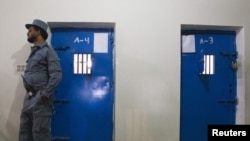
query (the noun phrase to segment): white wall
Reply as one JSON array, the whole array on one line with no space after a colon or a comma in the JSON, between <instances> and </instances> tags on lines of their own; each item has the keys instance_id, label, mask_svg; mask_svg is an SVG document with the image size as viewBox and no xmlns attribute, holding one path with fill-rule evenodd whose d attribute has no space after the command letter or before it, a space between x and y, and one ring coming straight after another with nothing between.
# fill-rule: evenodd
<instances>
[{"instance_id":1,"label":"white wall","mask_svg":"<svg viewBox=\"0 0 250 141\"><path fill-rule=\"evenodd\" d=\"M24 93L20 76L21 73L16 71L16 66L24 64L29 53L29 45L26 41L26 30L23 25L31 22L35 18L43 19L49 22L112 22L116 23L115 29L116 59L116 78L115 121L115 141L179 141L180 96L180 32L182 24L225 26L233 26L242 27L241 38L246 38L241 40L242 60L241 65L243 74L245 79L241 83L246 86L242 93L246 93L245 101L249 101L249 97L250 88L247 87L250 82L250 62L243 62L250 59L248 55L250 43L250 20L249 16L250 8L250 0L212 0L208 1L202 0L126 0L52 0L28 0L24 1L16 0L0 0L0 17L1 21L0 26L1 49L0 56L0 79L1 83L0 88L0 140L5 141L17 141L19 122L19 116L22 105ZM250 106L247 102L245 106L246 111L245 122L250 124Z\"/></svg>"}]
</instances>

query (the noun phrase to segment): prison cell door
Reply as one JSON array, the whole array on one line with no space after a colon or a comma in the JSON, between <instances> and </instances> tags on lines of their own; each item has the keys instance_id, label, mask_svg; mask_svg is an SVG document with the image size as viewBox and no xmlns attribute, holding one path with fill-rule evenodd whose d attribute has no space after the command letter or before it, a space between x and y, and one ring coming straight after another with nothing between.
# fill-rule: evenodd
<instances>
[{"instance_id":1,"label":"prison cell door","mask_svg":"<svg viewBox=\"0 0 250 141\"><path fill-rule=\"evenodd\" d=\"M192 30L188 31L182 31L181 74L181 118L180 137L181 141L207 141L207 126L210 124L235 124L235 109L237 103L236 92L236 75L237 65L236 58L237 60L236 41L236 33L233 31L199 30Z\"/></svg>"},{"instance_id":2,"label":"prison cell door","mask_svg":"<svg viewBox=\"0 0 250 141\"><path fill-rule=\"evenodd\" d=\"M56 91L54 102L54 112L52 120L52 141L112 141L113 133L113 115L114 93L114 80L113 73L114 75L113 56L113 29L100 29L56 28L52 30L52 37L51 41L52 45L56 50L61 61L63 77Z\"/></svg>"}]
</instances>

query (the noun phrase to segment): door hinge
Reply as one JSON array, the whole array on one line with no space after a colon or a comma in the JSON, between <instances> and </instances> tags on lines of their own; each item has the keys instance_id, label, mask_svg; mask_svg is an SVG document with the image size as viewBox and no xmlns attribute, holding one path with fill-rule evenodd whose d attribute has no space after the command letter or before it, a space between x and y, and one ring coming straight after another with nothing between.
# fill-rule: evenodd
<instances>
[{"instance_id":1,"label":"door hinge","mask_svg":"<svg viewBox=\"0 0 250 141\"><path fill-rule=\"evenodd\" d=\"M226 103L233 104L237 105L238 103L238 98L234 98L232 99L218 99L217 102L222 103Z\"/></svg>"},{"instance_id":2,"label":"door hinge","mask_svg":"<svg viewBox=\"0 0 250 141\"><path fill-rule=\"evenodd\" d=\"M57 99L53 101L55 102L54 103L66 104L70 102L69 101L68 99Z\"/></svg>"},{"instance_id":3,"label":"door hinge","mask_svg":"<svg viewBox=\"0 0 250 141\"><path fill-rule=\"evenodd\" d=\"M55 47L54 50L63 51L69 50L71 48L68 46L64 47L58 46L60 47Z\"/></svg>"},{"instance_id":4,"label":"door hinge","mask_svg":"<svg viewBox=\"0 0 250 141\"><path fill-rule=\"evenodd\" d=\"M70 139L70 137L52 137L51 141L69 141Z\"/></svg>"}]
</instances>

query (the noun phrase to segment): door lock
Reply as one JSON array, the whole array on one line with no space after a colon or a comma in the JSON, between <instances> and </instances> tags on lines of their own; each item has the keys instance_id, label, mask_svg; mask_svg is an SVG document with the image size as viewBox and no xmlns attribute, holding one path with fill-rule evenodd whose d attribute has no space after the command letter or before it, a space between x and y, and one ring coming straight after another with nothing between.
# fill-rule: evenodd
<instances>
[{"instance_id":1,"label":"door lock","mask_svg":"<svg viewBox=\"0 0 250 141\"><path fill-rule=\"evenodd\" d=\"M231 63L231 67L233 70L237 70L238 67L237 62L238 61L232 61Z\"/></svg>"},{"instance_id":2,"label":"door lock","mask_svg":"<svg viewBox=\"0 0 250 141\"><path fill-rule=\"evenodd\" d=\"M236 52L221 52L220 54L224 56L230 57L229 58L231 61L232 59L231 63L231 67L233 70L237 70L238 66L237 61L236 61L238 57L238 53Z\"/></svg>"}]
</instances>

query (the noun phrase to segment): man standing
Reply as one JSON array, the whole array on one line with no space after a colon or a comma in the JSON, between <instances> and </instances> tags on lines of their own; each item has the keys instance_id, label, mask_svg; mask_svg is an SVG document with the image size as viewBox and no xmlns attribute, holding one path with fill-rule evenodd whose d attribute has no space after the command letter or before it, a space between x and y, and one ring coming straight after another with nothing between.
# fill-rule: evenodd
<instances>
[{"instance_id":1,"label":"man standing","mask_svg":"<svg viewBox=\"0 0 250 141\"><path fill-rule=\"evenodd\" d=\"M46 40L48 36L47 30L48 26L45 22L37 19L35 19L32 24L26 24L25 26L28 30L27 37L28 35L28 42L32 43L34 46L31 47L31 52L27 60L27 64L24 73L23 80L24 86L27 91L27 93L24 98L23 108L21 113L20 120L19 141L51 141L51 120L53 104L53 96L56 88L62 78L62 74L61 70L60 61L56 53L52 47L48 46Z\"/></svg>"}]
</instances>

